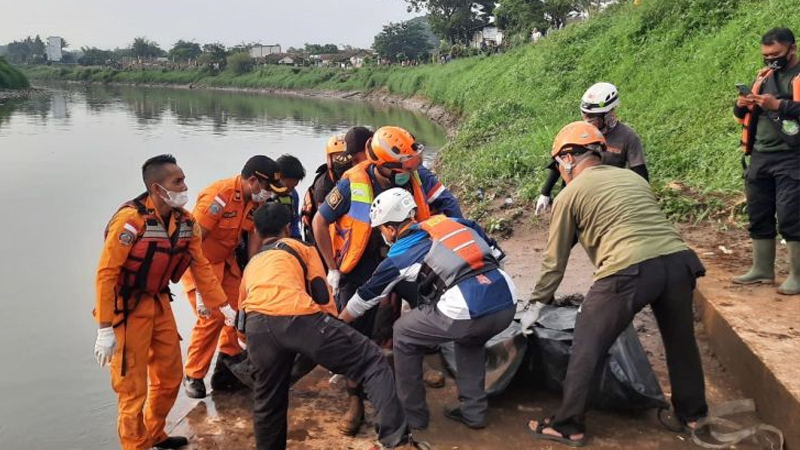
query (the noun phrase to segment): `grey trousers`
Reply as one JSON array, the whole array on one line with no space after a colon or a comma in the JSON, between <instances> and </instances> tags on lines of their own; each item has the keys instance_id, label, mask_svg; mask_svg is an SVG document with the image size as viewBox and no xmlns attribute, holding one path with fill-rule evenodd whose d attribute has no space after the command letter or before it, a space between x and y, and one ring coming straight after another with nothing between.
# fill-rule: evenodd
<instances>
[{"instance_id":1,"label":"grey trousers","mask_svg":"<svg viewBox=\"0 0 800 450\"><path fill-rule=\"evenodd\" d=\"M507 328L513 319L516 308L512 307L477 319L465 320L455 320L443 315L434 305L425 305L407 313L395 323L393 336L394 342L394 362L398 396L406 412L409 425L413 428L426 428L429 421L429 411L427 405L422 365L425 352L443 343L453 341L455 345L455 354L458 373L457 382L462 414L470 424L485 425L488 402L484 387L485 383L485 365L486 353L484 345L492 337Z\"/></svg>"}]
</instances>

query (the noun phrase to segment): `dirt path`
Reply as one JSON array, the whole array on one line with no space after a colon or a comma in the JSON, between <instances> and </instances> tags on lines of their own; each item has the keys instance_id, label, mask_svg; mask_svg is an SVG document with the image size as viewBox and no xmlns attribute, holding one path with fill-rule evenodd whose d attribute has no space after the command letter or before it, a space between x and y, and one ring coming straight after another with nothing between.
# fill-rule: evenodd
<instances>
[{"instance_id":1,"label":"dirt path","mask_svg":"<svg viewBox=\"0 0 800 450\"><path fill-rule=\"evenodd\" d=\"M458 401L453 379L448 379L447 387L437 390L429 390L428 399L432 414L430 428L415 435L419 438L428 441L437 449L470 450L507 447L521 449L557 449L561 446L533 441L525 432L525 423L530 418L550 414L558 404L558 395L538 389L522 380L517 379L504 394L492 399L488 428L480 431L470 430L443 417L441 412L445 405ZM289 449L299 450L332 449L368 449L376 436L369 425L355 438L340 437L336 430L336 424L344 409L345 394L341 385L329 385L327 372L319 368L298 384L292 392L289 416ZM254 449L249 392L234 393L214 395L203 401L192 401L182 396L171 418L176 432L191 436L191 449ZM662 429L653 411L637 417L606 412L591 412L588 416L588 425L592 440L591 447L597 449L655 449L674 450L698 448L686 438ZM523 220L516 228L513 236L502 243L510 258L506 267L513 276L521 298L528 298L537 279L546 237L546 227ZM706 375L708 398L711 404L742 397L705 342L702 327L698 324L697 329ZM636 318L635 325L665 392L669 396L669 387L663 350L657 328L651 313L647 309ZM569 273L562 286L561 293L585 292L590 284L593 268L582 250L577 247L569 264ZM741 449L760 448L752 443L736 447ZM429 364L439 365L438 358L430 357ZM744 417L748 423L753 417Z\"/></svg>"}]
</instances>

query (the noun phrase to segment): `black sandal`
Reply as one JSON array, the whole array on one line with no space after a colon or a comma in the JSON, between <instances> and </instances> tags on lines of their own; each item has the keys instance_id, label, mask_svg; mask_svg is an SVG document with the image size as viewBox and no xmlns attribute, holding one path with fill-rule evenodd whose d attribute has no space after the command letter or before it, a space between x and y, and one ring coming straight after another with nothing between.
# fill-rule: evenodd
<instances>
[{"instance_id":1,"label":"black sandal","mask_svg":"<svg viewBox=\"0 0 800 450\"><path fill-rule=\"evenodd\" d=\"M658 409L657 413L657 417L662 426L670 432L678 434L683 434L691 436L693 434L703 435L705 430L698 426L694 428L690 427L687 423L677 418L674 412L671 408L662 408L664 407Z\"/></svg>"},{"instance_id":2,"label":"black sandal","mask_svg":"<svg viewBox=\"0 0 800 450\"><path fill-rule=\"evenodd\" d=\"M535 430L531 429L530 422L526 425L526 430L536 439L556 442L570 447L577 448L586 446L588 441L585 435L580 439L572 439L565 435L558 436L544 433L544 428L550 428L561 434L561 432L549 425L554 418L554 416L537 421L537 425Z\"/></svg>"}]
</instances>

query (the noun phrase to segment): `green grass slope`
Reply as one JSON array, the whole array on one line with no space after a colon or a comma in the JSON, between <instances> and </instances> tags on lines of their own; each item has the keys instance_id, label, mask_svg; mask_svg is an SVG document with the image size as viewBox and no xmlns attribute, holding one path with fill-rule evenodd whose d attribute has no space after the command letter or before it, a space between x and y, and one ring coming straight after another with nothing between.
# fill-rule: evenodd
<instances>
[{"instance_id":1,"label":"green grass slope","mask_svg":"<svg viewBox=\"0 0 800 450\"><path fill-rule=\"evenodd\" d=\"M0 57L0 89L21 89L29 87L29 83L26 77L18 70L12 66L2 57Z\"/></svg>"},{"instance_id":2,"label":"green grass slope","mask_svg":"<svg viewBox=\"0 0 800 450\"><path fill-rule=\"evenodd\" d=\"M371 68L346 72L324 69L266 67L238 77L227 72L211 77L200 71L172 72L157 71L117 72L93 68L75 69L39 69L32 77L97 81L195 83L201 85L264 88L351 90L382 89L403 96L422 95L464 117L459 132L443 151L441 170L446 181L471 193L478 187L512 189L525 198L534 198L542 181L549 148L557 131L566 123L579 119L578 104L584 89L598 81L614 82L620 89L622 102L618 115L643 137L652 179L668 213L675 218L702 217L725 210L725 200L742 189L738 129L731 115L736 93L734 83L751 81L761 64L759 36L770 27L796 25L799 0L644 0L639 8L626 1L591 19L557 32L535 46L519 47L503 55L456 60L446 65L431 65L414 68ZM693 195L663 187L674 180L690 187Z\"/></svg>"}]
</instances>

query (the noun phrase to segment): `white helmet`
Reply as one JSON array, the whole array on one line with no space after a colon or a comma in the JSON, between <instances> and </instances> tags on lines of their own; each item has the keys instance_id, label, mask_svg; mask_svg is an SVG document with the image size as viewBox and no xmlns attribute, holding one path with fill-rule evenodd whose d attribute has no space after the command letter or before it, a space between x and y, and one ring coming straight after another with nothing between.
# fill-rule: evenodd
<instances>
[{"instance_id":1,"label":"white helmet","mask_svg":"<svg viewBox=\"0 0 800 450\"><path fill-rule=\"evenodd\" d=\"M600 82L591 86L582 96L580 108L583 113L590 114L602 114L610 112L619 105L619 96L617 88L613 84L605 82Z\"/></svg>"},{"instance_id":2,"label":"white helmet","mask_svg":"<svg viewBox=\"0 0 800 450\"><path fill-rule=\"evenodd\" d=\"M378 195L373 201L370 208L370 218L372 227L376 227L388 223L397 223L402 222L413 216L417 207L413 196L403 188L396 187L388 190Z\"/></svg>"}]
</instances>

